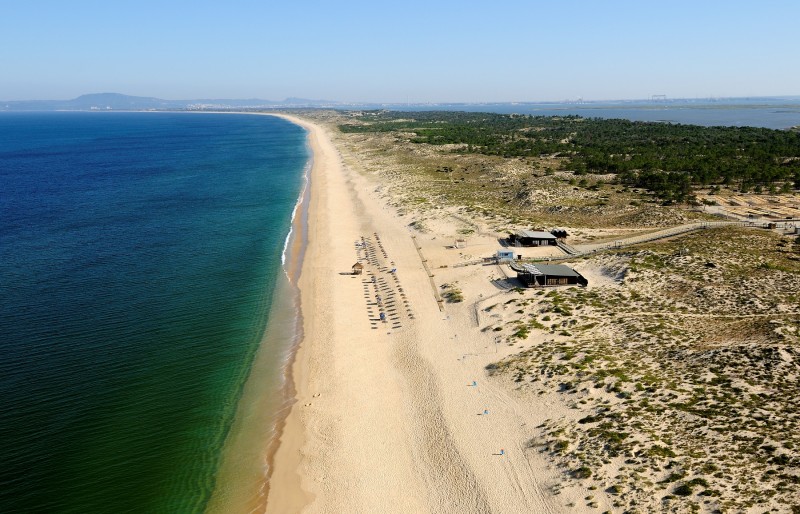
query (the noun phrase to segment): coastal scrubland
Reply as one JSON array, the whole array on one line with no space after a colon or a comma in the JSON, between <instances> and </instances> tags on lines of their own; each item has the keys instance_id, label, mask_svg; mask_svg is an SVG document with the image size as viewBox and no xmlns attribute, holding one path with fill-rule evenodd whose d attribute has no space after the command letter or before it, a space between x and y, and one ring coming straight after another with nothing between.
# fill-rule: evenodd
<instances>
[{"instance_id":1,"label":"coastal scrubland","mask_svg":"<svg viewBox=\"0 0 800 514\"><path fill-rule=\"evenodd\" d=\"M340 123L339 130L350 133L383 133L408 134L411 142L436 146L448 146L451 153L475 154L540 161L544 158L555 159L565 169L577 174L614 174L620 184L647 189L666 202L691 200L693 186L734 185L743 193L752 189L788 192L800 185L800 137L794 132L751 127L706 127L668 123L639 122L617 119L584 118L572 115L558 117L454 112L425 112L407 113L386 111L358 112L359 122Z\"/></svg>"},{"instance_id":2,"label":"coastal scrubland","mask_svg":"<svg viewBox=\"0 0 800 514\"><path fill-rule=\"evenodd\" d=\"M527 404L549 409L527 427L523 445L531 460L545 458L561 475L550 491L567 511L664 512L800 512L800 458L800 237L780 231L744 226L707 229L644 244L595 252L565 262L590 278L588 288L523 289L504 273L460 266L491 251L510 229L566 227L571 244L610 240L691 222L720 219L705 210L717 195L755 195L757 190L796 202L800 149L796 133L755 129L716 129L614 121L468 114L311 111L301 114L328 129L345 166L369 178L372 190L420 240L448 313L476 321L472 330L501 349L481 368L487 379L502 386L521 411ZM455 238L464 238L467 249L439 250ZM486 277L498 290L485 290Z\"/></svg>"},{"instance_id":3,"label":"coastal scrubland","mask_svg":"<svg viewBox=\"0 0 800 514\"><path fill-rule=\"evenodd\" d=\"M497 319L488 329L499 327L508 344L520 343L530 337L520 327L542 334L535 344L488 367L488 373L508 382L521 396L557 391L575 414L546 420L529 441L530 451L545 452L558 462L568 480L581 480L615 496L614 507L646 511L664 506L699 510L704 505L735 513L753 507L764 509L797 502L800 434L800 374L797 369L800 358L800 245L790 239L734 228L699 232L674 240L588 258L577 266L596 270L611 279L597 288L542 291L500 307L518 313Z\"/></svg>"}]
</instances>

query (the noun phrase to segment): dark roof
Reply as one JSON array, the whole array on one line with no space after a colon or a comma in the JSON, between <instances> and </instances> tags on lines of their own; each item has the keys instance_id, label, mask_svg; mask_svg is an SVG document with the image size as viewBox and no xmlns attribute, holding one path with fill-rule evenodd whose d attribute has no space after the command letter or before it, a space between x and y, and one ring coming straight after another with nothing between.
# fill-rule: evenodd
<instances>
[{"instance_id":1,"label":"dark roof","mask_svg":"<svg viewBox=\"0 0 800 514\"><path fill-rule=\"evenodd\" d=\"M580 277L581 275L574 270L565 265L552 265L540 264L522 264L521 267L513 267L517 272L528 273L535 275L557 276L564 277Z\"/></svg>"},{"instance_id":2,"label":"dark roof","mask_svg":"<svg viewBox=\"0 0 800 514\"><path fill-rule=\"evenodd\" d=\"M542 239L557 239L554 235L550 233L541 231L536 231L520 230L515 232L515 236L523 238Z\"/></svg>"}]
</instances>

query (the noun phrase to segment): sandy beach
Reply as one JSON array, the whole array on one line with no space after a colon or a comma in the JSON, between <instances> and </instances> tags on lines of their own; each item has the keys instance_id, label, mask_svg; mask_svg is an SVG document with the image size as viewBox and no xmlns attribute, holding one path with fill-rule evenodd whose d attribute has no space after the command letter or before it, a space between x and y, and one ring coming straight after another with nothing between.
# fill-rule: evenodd
<instances>
[{"instance_id":1,"label":"sandy beach","mask_svg":"<svg viewBox=\"0 0 800 514\"><path fill-rule=\"evenodd\" d=\"M267 512L564 512L569 495L553 496L560 476L544 459L524 447L531 429L561 407L544 396L519 403L502 387L487 381L484 366L501 358L507 350L497 345L490 334L479 331L469 309L439 305L436 291L453 270L424 270L425 253L447 252L442 241L416 240L400 218L382 203L375 191L379 186L350 167L323 127L292 117L288 119L307 128L314 161L311 176L308 246L299 283L305 334L291 370L298 396L285 425L275 457ZM461 280L480 295L498 294L490 281L496 266L471 268ZM362 275L349 274L357 261L365 267ZM436 254L430 265L445 258Z\"/></svg>"},{"instance_id":2,"label":"sandy beach","mask_svg":"<svg viewBox=\"0 0 800 514\"><path fill-rule=\"evenodd\" d=\"M484 260L496 253L509 228L522 225L469 203L471 188L414 168L426 159L454 159L453 154L406 144L392 136L348 134L336 127L348 117L315 113L303 118L285 117L306 128L313 155L308 206L308 240L299 281L303 336L292 365L289 390L296 393L273 455L266 510L270 512L708 512L725 511L760 512L796 501L789 466L796 415L784 406L794 397L768 391L795 391L796 373L772 374L771 368L790 369L796 359L793 347L800 331L796 307L786 300L797 293L790 242L777 233L709 221L699 230L683 210L647 207L652 225L568 226L575 254L563 261L588 279L588 287L523 288L509 267ZM469 154L462 163L503 177L513 174L506 161L482 163ZM527 259L564 257L564 250L552 247L514 248ZM764 288L724 276L737 276L742 267L753 268ZM563 203L582 193L565 186ZM745 398L731 396L731 387L752 392ZM466 204L441 196L464 192ZM744 250L756 240L761 251L753 256ZM764 475L760 482L749 480L753 468Z\"/></svg>"}]
</instances>

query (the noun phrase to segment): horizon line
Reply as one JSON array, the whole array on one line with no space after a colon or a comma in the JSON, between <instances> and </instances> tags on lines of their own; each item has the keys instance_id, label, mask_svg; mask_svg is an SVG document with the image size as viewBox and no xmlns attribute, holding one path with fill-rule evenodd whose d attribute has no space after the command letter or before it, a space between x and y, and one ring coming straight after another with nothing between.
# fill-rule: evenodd
<instances>
[{"instance_id":1,"label":"horizon line","mask_svg":"<svg viewBox=\"0 0 800 514\"><path fill-rule=\"evenodd\" d=\"M621 102L653 102L660 103L664 102L709 100L716 101L722 100L763 99L800 99L800 94L767 95L717 96L713 95L692 97L680 96L671 97L663 94L653 94L648 97L612 98L589 99L581 97L556 100L474 100L468 101L460 100L405 100L338 100L316 99L292 96L286 97L282 100L275 100L253 97L212 97L178 98L171 99L152 96L131 95L117 92L103 92L99 93L86 93L71 98L61 99L44 99L40 98L16 100L0 100L3 103L40 102L67 102L77 100L89 96L116 95L129 98L148 99L172 102L216 101L255 101L267 103L286 103L292 100L297 100L301 103L337 104L342 105L428 105L451 104L473 105L496 104L543 104Z\"/></svg>"}]
</instances>

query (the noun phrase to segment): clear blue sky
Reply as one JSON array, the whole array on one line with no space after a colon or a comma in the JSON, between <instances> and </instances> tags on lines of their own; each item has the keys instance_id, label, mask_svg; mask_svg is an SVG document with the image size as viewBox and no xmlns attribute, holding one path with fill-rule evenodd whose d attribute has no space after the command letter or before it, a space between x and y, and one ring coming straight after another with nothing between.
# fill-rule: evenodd
<instances>
[{"instance_id":1,"label":"clear blue sky","mask_svg":"<svg viewBox=\"0 0 800 514\"><path fill-rule=\"evenodd\" d=\"M654 94L682 97L800 95L800 1L637 0L468 1L432 0L363 1L275 0L0 0L0 100L67 99L86 93L111 92L175 99L206 98L247 98L282 99L289 96L347 101L511 101L644 98Z\"/></svg>"}]
</instances>

